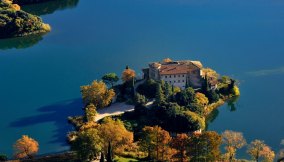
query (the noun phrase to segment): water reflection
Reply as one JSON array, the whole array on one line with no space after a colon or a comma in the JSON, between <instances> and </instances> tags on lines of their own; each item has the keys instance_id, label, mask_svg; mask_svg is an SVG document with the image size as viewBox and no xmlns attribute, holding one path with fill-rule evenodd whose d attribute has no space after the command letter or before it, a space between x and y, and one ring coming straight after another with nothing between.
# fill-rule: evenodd
<instances>
[{"instance_id":1,"label":"water reflection","mask_svg":"<svg viewBox=\"0 0 284 162\"><path fill-rule=\"evenodd\" d=\"M205 129L207 130L210 123L213 123L216 118L217 118L219 114L219 110L218 109L214 109L206 118Z\"/></svg>"},{"instance_id":2,"label":"water reflection","mask_svg":"<svg viewBox=\"0 0 284 162\"><path fill-rule=\"evenodd\" d=\"M239 100L239 96L235 96L237 97L230 98L227 102L227 106L228 105L230 111L232 112L237 110L237 109L236 105L238 100Z\"/></svg>"},{"instance_id":3,"label":"water reflection","mask_svg":"<svg viewBox=\"0 0 284 162\"><path fill-rule=\"evenodd\" d=\"M48 142L53 143L58 143L62 145L62 146L66 146L66 133L72 130L72 128L70 124L68 124L67 118L70 116L74 116L82 114L82 101L79 97L78 99L70 100L65 101L46 106L42 107L41 106L38 110L39 114L34 116L25 117L11 123L10 122L10 127L20 128L23 127L27 127L44 123L51 122L55 123L56 129L54 133L51 141Z\"/></svg>"},{"instance_id":4,"label":"water reflection","mask_svg":"<svg viewBox=\"0 0 284 162\"><path fill-rule=\"evenodd\" d=\"M50 1L42 3L34 4L30 5L26 5L22 6L22 9L27 12L32 14L40 16L43 15L51 14L58 10L62 10L70 8L73 8L77 6L79 2L79 0L53 0L55 1Z\"/></svg>"},{"instance_id":5,"label":"water reflection","mask_svg":"<svg viewBox=\"0 0 284 162\"><path fill-rule=\"evenodd\" d=\"M0 50L6 50L15 48L16 49L21 49L31 47L38 43L39 42L43 40L43 34L36 34L38 35L33 35L22 37L12 38L4 39L0 39Z\"/></svg>"},{"instance_id":6,"label":"water reflection","mask_svg":"<svg viewBox=\"0 0 284 162\"><path fill-rule=\"evenodd\" d=\"M206 118L206 130L207 130L209 125L214 122L214 121L218 116L220 112L219 113L219 108L222 108L220 107L218 108L213 110ZM230 112L233 112L237 110L237 103L239 99L239 96L235 96L237 97L233 97L226 101L228 108Z\"/></svg>"}]
</instances>

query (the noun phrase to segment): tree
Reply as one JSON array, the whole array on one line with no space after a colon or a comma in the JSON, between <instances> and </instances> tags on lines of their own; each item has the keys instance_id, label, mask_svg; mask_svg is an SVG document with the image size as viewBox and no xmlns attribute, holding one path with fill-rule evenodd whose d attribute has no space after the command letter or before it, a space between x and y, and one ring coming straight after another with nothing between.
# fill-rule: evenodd
<instances>
[{"instance_id":1,"label":"tree","mask_svg":"<svg viewBox=\"0 0 284 162\"><path fill-rule=\"evenodd\" d=\"M8 159L7 155L3 154L0 154L0 161L7 161Z\"/></svg>"},{"instance_id":2,"label":"tree","mask_svg":"<svg viewBox=\"0 0 284 162\"><path fill-rule=\"evenodd\" d=\"M220 154L221 154L220 150L220 146L222 142L222 140L221 136L217 133L213 131L207 131L200 134L193 134L193 135L190 139L189 150L188 154L190 157L192 162L193 161L218 161L220 158Z\"/></svg>"},{"instance_id":3,"label":"tree","mask_svg":"<svg viewBox=\"0 0 284 162\"><path fill-rule=\"evenodd\" d=\"M151 98L155 98L157 88L157 84L158 84L155 80L151 79L150 79L146 81L142 84L137 87L136 92L140 93L140 94L145 96L146 97L150 99Z\"/></svg>"},{"instance_id":4,"label":"tree","mask_svg":"<svg viewBox=\"0 0 284 162\"><path fill-rule=\"evenodd\" d=\"M195 101L194 103L192 103L186 106L187 109L191 111L200 115L200 116L204 116L205 112L205 107L200 105L201 104L197 104Z\"/></svg>"},{"instance_id":5,"label":"tree","mask_svg":"<svg viewBox=\"0 0 284 162\"><path fill-rule=\"evenodd\" d=\"M111 85L109 86L113 87L115 83L119 81L119 77L114 73L107 73L109 74L105 74L102 78L102 79L105 83Z\"/></svg>"},{"instance_id":6,"label":"tree","mask_svg":"<svg viewBox=\"0 0 284 162\"><path fill-rule=\"evenodd\" d=\"M162 88L162 87L160 83L157 85L156 96L156 102L155 100L156 104L160 105L161 103L165 102L165 96L163 91Z\"/></svg>"},{"instance_id":7,"label":"tree","mask_svg":"<svg viewBox=\"0 0 284 162\"><path fill-rule=\"evenodd\" d=\"M165 58L164 60L163 58L163 63L168 63L173 61L169 58Z\"/></svg>"},{"instance_id":8,"label":"tree","mask_svg":"<svg viewBox=\"0 0 284 162\"><path fill-rule=\"evenodd\" d=\"M190 88L187 88L176 94L176 100L178 104L182 106L186 106L193 102L195 98L195 92L193 88L189 87Z\"/></svg>"},{"instance_id":9,"label":"tree","mask_svg":"<svg viewBox=\"0 0 284 162\"><path fill-rule=\"evenodd\" d=\"M113 161L112 158L112 150L110 140L108 144L107 158L107 162L112 162Z\"/></svg>"},{"instance_id":10,"label":"tree","mask_svg":"<svg viewBox=\"0 0 284 162\"><path fill-rule=\"evenodd\" d=\"M284 149L281 149L278 154L278 161L277 159L278 162L283 161L284 161ZM280 144L283 145L284 145L284 139L282 139Z\"/></svg>"},{"instance_id":11,"label":"tree","mask_svg":"<svg viewBox=\"0 0 284 162\"><path fill-rule=\"evenodd\" d=\"M175 152L175 150L174 150L169 147L169 143L171 139L171 138L168 132L162 129L161 127L157 126L152 127L148 126L146 126L143 128L142 137L139 142L140 149L148 153L148 157L149 159L153 159L159 161L166 161L170 159Z\"/></svg>"},{"instance_id":12,"label":"tree","mask_svg":"<svg viewBox=\"0 0 284 162\"><path fill-rule=\"evenodd\" d=\"M265 146L261 152L262 153L260 153L262 157L263 155L264 160L262 161L267 162L273 162L275 157L275 155L274 150L273 152L269 146Z\"/></svg>"},{"instance_id":13,"label":"tree","mask_svg":"<svg viewBox=\"0 0 284 162\"><path fill-rule=\"evenodd\" d=\"M124 70L122 74L122 78L123 82L127 82L131 81L135 78L136 74L134 70L131 69L127 66L125 70Z\"/></svg>"},{"instance_id":14,"label":"tree","mask_svg":"<svg viewBox=\"0 0 284 162\"><path fill-rule=\"evenodd\" d=\"M208 99L203 93L197 92L195 95L196 103L201 106L204 107L207 105L208 105L209 102Z\"/></svg>"},{"instance_id":15,"label":"tree","mask_svg":"<svg viewBox=\"0 0 284 162\"><path fill-rule=\"evenodd\" d=\"M104 159L104 154L105 153L101 152L100 162L104 162L105 158Z\"/></svg>"},{"instance_id":16,"label":"tree","mask_svg":"<svg viewBox=\"0 0 284 162\"><path fill-rule=\"evenodd\" d=\"M135 104L138 105L142 105L142 106L146 104L147 102L147 100L145 96L138 93L136 93L135 96L134 100L135 98Z\"/></svg>"},{"instance_id":17,"label":"tree","mask_svg":"<svg viewBox=\"0 0 284 162\"><path fill-rule=\"evenodd\" d=\"M97 80L93 81L91 85L89 85L81 86L81 92L84 104L87 105L92 104L97 108L102 108L107 106L111 103L112 99L115 95L115 93L113 89L108 90L108 89L105 83L101 81L95 81Z\"/></svg>"},{"instance_id":18,"label":"tree","mask_svg":"<svg viewBox=\"0 0 284 162\"><path fill-rule=\"evenodd\" d=\"M169 97L173 95L172 87L169 83L165 83L165 88L164 86L165 91L164 89L165 95L165 97L168 102L169 98Z\"/></svg>"},{"instance_id":19,"label":"tree","mask_svg":"<svg viewBox=\"0 0 284 162\"><path fill-rule=\"evenodd\" d=\"M95 108L94 103L93 105L92 103L88 105L85 109L85 117L87 122L91 121L95 121L95 118L97 114L96 107Z\"/></svg>"},{"instance_id":20,"label":"tree","mask_svg":"<svg viewBox=\"0 0 284 162\"><path fill-rule=\"evenodd\" d=\"M218 101L220 97L219 96L216 92L215 90L211 90L207 92L206 95L208 97L209 103L213 103Z\"/></svg>"},{"instance_id":21,"label":"tree","mask_svg":"<svg viewBox=\"0 0 284 162\"><path fill-rule=\"evenodd\" d=\"M24 158L28 158L30 159L37 153L39 149L39 145L37 141L31 138L26 135L23 135L21 139L20 137L19 141L18 139L14 145L15 153L15 157L20 159Z\"/></svg>"},{"instance_id":22,"label":"tree","mask_svg":"<svg viewBox=\"0 0 284 162\"><path fill-rule=\"evenodd\" d=\"M200 116L197 114L193 112L189 111L185 111L183 114L185 118L185 124L186 122L185 126L187 126L187 129L183 130L186 132L190 132L198 130L204 130L205 128L205 118Z\"/></svg>"},{"instance_id":23,"label":"tree","mask_svg":"<svg viewBox=\"0 0 284 162\"><path fill-rule=\"evenodd\" d=\"M206 74L209 80L214 80L214 81L218 80L219 76L219 74L217 72L210 68L206 68L202 69L203 73Z\"/></svg>"},{"instance_id":24,"label":"tree","mask_svg":"<svg viewBox=\"0 0 284 162\"><path fill-rule=\"evenodd\" d=\"M237 149L239 149L246 145L246 140L244 138L242 133L240 132L236 132L228 130L226 130L226 131L222 133L222 138L223 142L226 146L225 147L226 152L227 150L227 155L229 160L232 161L234 160Z\"/></svg>"},{"instance_id":25,"label":"tree","mask_svg":"<svg viewBox=\"0 0 284 162\"><path fill-rule=\"evenodd\" d=\"M252 158L258 162L261 159L259 158L263 158L263 161L270 162L272 162L275 156L275 154L270 148L270 147L265 144L264 141L259 140L255 140L251 142L248 147L247 152Z\"/></svg>"},{"instance_id":26,"label":"tree","mask_svg":"<svg viewBox=\"0 0 284 162\"><path fill-rule=\"evenodd\" d=\"M108 117L104 119L102 123L99 127L98 129L99 129L100 136L103 142L103 147L105 155L107 155L107 150L109 146L109 142L111 145L113 154L117 154L123 152L128 146L132 144L133 140L133 133L128 131L125 127L122 121L118 120L114 120L109 117Z\"/></svg>"},{"instance_id":27,"label":"tree","mask_svg":"<svg viewBox=\"0 0 284 162\"><path fill-rule=\"evenodd\" d=\"M88 122L82 126L78 132L74 140L72 141L71 142L71 150L76 151L77 153L78 158L83 161L90 161L96 159L96 158L102 150L102 141L100 136L99 135L98 127L99 125L93 122Z\"/></svg>"},{"instance_id":28,"label":"tree","mask_svg":"<svg viewBox=\"0 0 284 162\"><path fill-rule=\"evenodd\" d=\"M177 161L182 162L187 162L188 160L188 156L186 154L187 148L189 144L189 138L186 133L185 135L184 133L182 134L177 134L177 136L176 137L172 139L171 143L171 147L177 150L177 154L174 156L176 157L180 160Z\"/></svg>"}]
</instances>

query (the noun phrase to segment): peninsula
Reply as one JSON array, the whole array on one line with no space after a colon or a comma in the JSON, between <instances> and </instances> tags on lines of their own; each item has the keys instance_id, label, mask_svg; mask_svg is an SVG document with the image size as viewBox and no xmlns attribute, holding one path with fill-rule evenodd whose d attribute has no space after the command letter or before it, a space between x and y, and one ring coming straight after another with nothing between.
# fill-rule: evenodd
<instances>
[{"instance_id":1,"label":"peninsula","mask_svg":"<svg viewBox=\"0 0 284 162\"><path fill-rule=\"evenodd\" d=\"M22 8L17 4L15 4L10 0L1 0L0 3L0 38L4 38L17 37L25 36L33 34L37 34L49 32L51 29L49 25L44 23L40 17L30 14L20 9Z\"/></svg>"}]
</instances>

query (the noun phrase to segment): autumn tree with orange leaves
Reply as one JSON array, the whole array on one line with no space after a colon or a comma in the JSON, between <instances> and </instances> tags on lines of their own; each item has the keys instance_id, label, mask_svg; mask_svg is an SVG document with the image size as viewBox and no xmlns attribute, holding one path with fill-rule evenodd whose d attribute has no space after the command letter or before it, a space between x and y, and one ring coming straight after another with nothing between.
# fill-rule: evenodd
<instances>
[{"instance_id":1,"label":"autumn tree with orange leaves","mask_svg":"<svg viewBox=\"0 0 284 162\"><path fill-rule=\"evenodd\" d=\"M200 134L194 134L190 139L188 151L188 155L189 155L191 161L219 161L220 159L221 154L220 150L220 146L222 142L222 140L221 135L213 131L206 131Z\"/></svg>"},{"instance_id":2,"label":"autumn tree with orange leaves","mask_svg":"<svg viewBox=\"0 0 284 162\"><path fill-rule=\"evenodd\" d=\"M177 150L177 154L176 152L175 156L178 160L180 162L187 162L188 160L188 156L186 154L187 148L189 144L189 136L188 138L187 134L182 133L184 134L179 134L174 138L172 139L171 143L171 147Z\"/></svg>"},{"instance_id":3,"label":"autumn tree with orange leaves","mask_svg":"<svg viewBox=\"0 0 284 162\"><path fill-rule=\"evenodd\" d=\"M122 153L125 149L133 143L133 133L127 130L124 125L122 121L118 120L113 120L112 118L108 117L106 117L98 128L99 132L99 134L103 142L102 144L103 146L103 150L106 156L107 152L109 145L110 142L113 152L113 153L118 154Z\"/></svg>"},{"instance_id":4,"label":"autumn tree with orange leaves","mask_svg":"<svg viewBox=\"0 0 284 162\"><path fill-rule=\"evenodd\" d=\"M225 145L225 150L227 151L226 155L228 160L233 161L235 157L237 149L239 149L246 145L246 141L241 132L236 132L228 130L227 130L222 133L222 140Z\"/></svg>"},{"instance_id":5,"label":"autumn tree with orange leaves","mask_svg":"<svg viewBox=\"0 0 284 162\"><path fill-rule=\"evenodd\" d=\"M139 141L139 145L141 150L148 153L148 157L149 159L153 159L159 161L167 161L171 159L172 159L172 157L176 152L176 150L171 148L170 145L171 137L168 132L162 129L161 127L157 126L152 127L148 126L147 126L143 128L143 136L141 140Z\"/></svg>"},{"instance_id":6,"label":"autumn tree with orange leaves","mask_svg":"<svg viewBox=\"0 0 284 162\"><path fill-rule=\"evenodd\" d=\"M122 78L123 82L128 82L134 79L136 75L135 71L131 69L127 66L125 70L124 70L122 74Z\"/></svg>"},{"instance_id":7,"label":"autumn tree with orange leaves","mask_svg":"<svg viewBox=\"0 0 284 162\"><path fill-rule=\"evenodd\" d=\"M165 58L164 60L163 58L163 63L168 63L173 61L173 60L169 58Z\"/></svg>"},{"instance_id":8,"label":"autumn tree with orange leaves","mask_svg":"<svg viewBox=\"0 0 284 162\"><path fill-rule=\"evenodd\" d=\"M106 85L103 81L95 81L97 80L93 81L91 85L89 85L81 86L81 92L84 104L87 106L87 105L92 104L97 108L102 108L107 106L111 103L112 99L115 95L115 93L113 89L111 89L109 90Z\"/></svg>"},{"instance_id":9,"label":"autumn tree with orange leaves","mask_svg":"<svg viewBox=\"0 0 284 162\"><path fill-rule=\"evenodd\" d=\"M37 153L39 149L39 145L37 141L27 136L28 135L24 135L19 140L18 139L14 145L15 153L15 155L14 156L19 159L27 158L31 159Z\"/></svg>"},{"instance_id":10,"label":"autumn tree with orange leaves","mask_svg":"<svg viewBox=\"0 0 284 162\"><path fill-rule=\"evenodd\" d=\"M264 141L258 140L254 140L249 144L247 152L253 159L254 160L258 162L258 161L262 159L262 161L267 162L273 162L275 155L274 151L272 151L270 147L265 144Z\"/></svg>"}]
</instances>

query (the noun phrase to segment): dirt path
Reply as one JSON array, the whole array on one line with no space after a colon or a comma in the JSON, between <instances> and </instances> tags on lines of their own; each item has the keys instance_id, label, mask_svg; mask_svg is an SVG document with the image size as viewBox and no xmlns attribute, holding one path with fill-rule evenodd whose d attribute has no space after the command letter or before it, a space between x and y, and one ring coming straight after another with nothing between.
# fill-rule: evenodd
<instances>
[{"instance_id":1,"label":"dirt path","mask_svg":"<svg viewBox=\"0 0 284 162\"><path fill-rule=\"evenodd\" d=\"M115 103L110 106L111 107L106 107L102 109L98 110L98 113L95 119L97 121L105 117L110 116L122 114L125 112L129 111L133 111L134 109L134 105L127 105L127 104L123 102L124 103Z\"/></svg>"}]
</instances>

